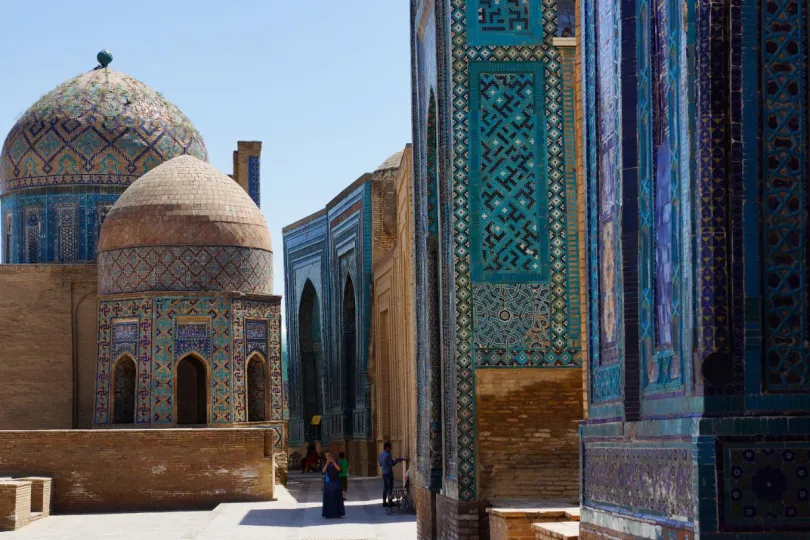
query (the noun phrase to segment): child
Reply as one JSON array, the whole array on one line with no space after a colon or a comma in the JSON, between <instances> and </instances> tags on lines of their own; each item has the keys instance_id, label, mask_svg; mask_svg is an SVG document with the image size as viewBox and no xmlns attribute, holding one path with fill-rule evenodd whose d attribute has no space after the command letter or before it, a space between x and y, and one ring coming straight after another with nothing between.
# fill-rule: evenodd
<instances>
[{"instance_id":1,"label":"child","mask_svg":"<svg viewBox=\"0 0 810 540\"><path fill-rule=\"evenodd\" d=\"M348 482L348 472L350 465L348 461L345 456L345 452L340 452L339 455L338 465L340 466L339 479L343 493L343 497L344 501L347 500Z\"/></svg>"}]
</instances>

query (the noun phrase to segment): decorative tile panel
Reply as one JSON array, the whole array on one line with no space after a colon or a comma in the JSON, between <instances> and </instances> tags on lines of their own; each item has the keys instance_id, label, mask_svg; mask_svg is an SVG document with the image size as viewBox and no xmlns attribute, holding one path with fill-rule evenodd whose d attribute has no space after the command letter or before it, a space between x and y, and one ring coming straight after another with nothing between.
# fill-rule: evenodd
<instances>
[{"instance_id":1,"label":"decorative tile panel","mask_svg":"<svg viewBox=\"0 0 810 540\"><path fill-rule=\"evenodd\" d=\"M210 324L207 320L203 321L197 320L194 322L175 322L175 359L179 361L188 354L193 353L199 354L205 359L209 359L211 352L211 339Z\"/></svg>"},{"instance_id":2,"label":"decorative tile panel","mask_svg":"<svg viewBox=\"0 0 810 540\"><path fill-rule=\"evenodd\" d=\"M235 291L253 294L272 294L273 270L272 252L256 249L228 246L152 246L113 250L99 253L99 293L104 294L114 294L126 292L163 291Z\"/></svg>"},{"instance_id":3,"label":"decorative tile panel","mask_svg":"<svg viewBox=\"0 0 810 540\"><path fill-rule=\"evenodd\" d=\"M729 442L722 444L721 466L722 486L718 494L722 502L721 525L730 530L751 532L781 530L807 531L810 526L810 445L807 441Z\"/></svg>"},{"instance_id":4,"label":"decorative tile panel","mask_svg":"<svg viewBox=\"0 0 810 540\"><path fill-rule=\"evenodd\" d=\"M477 146L471 154L471 205L472 279L494 280L516 278L531 280L549 280L549 239L544 226L548 219L548 184L545 175L543 124L543 71L536 66L505 64L474 64L471 68L471 86L477 90L471 97L470 142Z\"/></svg>"},{"instance_id":5,"label":"decorative tile panel","mask_svg":"<svg viewBox=\"0 0 810 540\"><path fill-rule=\"evenodd\" d=\"M153 311L152 299L143 298L120 300L99 300L98 317L98 349L94 415L94 424L107 424L113 420L109 417L111 393L110 383L112 365L116 358L116 336L125 351L130 351L136 346L133 358L136 362L138 375L137 386L135 422L141 424L149 424L151 419L153 321L152 317ZM137 345L131 343L136 331L133 324L137 320ZM113 321L119 321L121 325L116 325Z\"/></svg>"},{"instance_id":6,"label":"decorative tile panel","mask_svg":"<svg viewBox=\"0 0 810 540\"><path fill-rule=\"evenodd\" d=\"M139 321L136 317L135 319L114 319L112 322L112 360L117 359L122 353L127 353L134 359L138 357L139 328L140 326Z\"/></svg>"},{"instance_id":7,"label":"decorative tile panel","mask_svg":"<svg viewBox=\"0 0 810 540\"><path fill-rule=\"evenodd\" d=\"M763 183L762 188L764 316L765 358L765 388L772 391L810 391L810 301L808 243L808 189L808 105L808 4L799 0L763 0L761 10L762 50L762 105Z\"/></svg>"},{"instance_id":8,"label":"decorative tile panel","mask_svg":"<svg viewBox=\"0 0 810 540\"><path fill-rule=\"evenodd\" d=\"M543 43L544 35L542 4L539 0L468 0L467 7L467 38L472 46L487 45L539 45Z\"/></svg>"},{"instance_id":9,"label":"decorative tile panel","mask_svg":"<svg viewBox=\"0 0 810 540\"><path fill-rule=\"evenodd\" d=\"M549 285L518 284L506 285L473 284L473 298L474 340L476 365L481 367L512 366L518 367L554 365L555 361L546 357L550 352L550 314Z\"/></svg>"},{"instance_id":10,"label":"decorative tile panel","mask_svg":"<svg viewBox=\"0 0 810 540\"><path fill-rule=\"evenodd\" d=\"M260 206L260 158L256 156L248 156L248 192L251 198L256 204L258 206Z\"/></svg>"},{"instance_id":11,"label":"decorative tile panel","mask_svg":"<svg viewBox=\"0 0 810 540\"><path fill-rule=\"evenodd\" d=\"M152 372L154 380L154 389L152 399L152 424L173 424L173 380L175 363L180 359L179 350L187 348L196 335L204 347L199 328L182 328L183 318L192 317L196 319L206 317L210 322L210 355L205 358L210 370L211 423L231 423L231 365L230 300L226 298L208 297L157 297L155 302L154 345L152 363ZM177 334L176 322L181 322L181 335ZM181 338L180 342L175 341L177 337Z\"/></svg>"},{"instance_id":12,"label":"decorative tile panel","mask_svg":"<svg viewBox=\"0 0 810 540\"><path fill-rule=\"evenodd\" d=\"M683 260L681 184L681 64L680 55L684 37L678 3L667 0L645 0L639 9L651 11L651 17L642 21L638 68L639 106L639 261L639 333L642 370L642 383L647 393L678 390L683 387L683 358L689 354L682 349L682 271Z\"/></svg>"},{"instance_id":13,"label":"decorative tile panel","mask_svg":"<svg viewBox=\"0 0 810 540\"><path fill-rule=\"evenodd\" d=\"M269 371L270 390L270 421L283 421L284 393L284 383L282 373L281 344L281 319L279 303L241 300L234 300L231 311L233 319L232 327L233 345L232 359L233 413L233 422L248 422L247 412L246 363L250 356L251 345L260 341L260 331L264 330L264 343L267 348L265 357Z\"/></svg>"},{"instance_id":14,"label":"decorative tile panel","mask_svg":"<svg viewBox=\"0 0 810 540\"><path fill-rule=\"evenodd\" d=\"M249 319L245 323L245 333L247 356L248 358L254 352L259 352L263 357L267 357L267 345L268 327L267 320Z\"/></svg>"},{"instance_id":15,"label":"decorative tile panel","mask_svg":"<svg viewBox=\"0 0 810 540\"><path fill-rule=\"evenodd\" d=\"M78 247L77 243L78 237L78 208L76 204L64 204L56 204L56 225L55 248L54 259L61 262L71 262L78 259Z\"/></svg>"},{"instance_id":16,"label":"decorative tile panel","mask_svg":"<svg viewBox=\"0 0 810 540\"><path fill-rule=\"evenodd\" d=\"M2 202L3 214L7 219L11 217L12 223L10 239L4 228L4 245L10 244L10 251L6 263L20 264L26 262L24 249L26 238L23 216L26 208L39 208L39 255L38 262L66 262L95 260L95 249L98 234L96 209L101 206L111 207L123 189L119 187L94 187L85 188L89 192L78 192L56 188L37 188L5 195Z\"/></svg>"},{"instance_id":17,"label":"decorative tile panel","mask_svg":"<svg viewBox=\"0 0 810 540\"><path fill-rule=\"evenodd\" d=\"M635 512L643 512L678 520L693 520L695 516L695 507L692 488L694 466L691 447L687 445L680 447L644 447L641 443L630 446L615 446L598 444L586 445L583 454L583 502L587 505L597 504L611 506Z\"/></svg>"}]
</instances>

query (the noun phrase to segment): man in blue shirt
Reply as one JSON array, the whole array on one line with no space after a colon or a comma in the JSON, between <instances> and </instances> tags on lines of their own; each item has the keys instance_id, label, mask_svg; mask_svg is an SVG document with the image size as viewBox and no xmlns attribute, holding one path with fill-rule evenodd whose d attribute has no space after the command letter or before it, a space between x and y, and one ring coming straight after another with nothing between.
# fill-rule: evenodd
<instances>
[{"instance_id":1,"label":"man in blue shirt","mask_svg":"<svg viewBox=\"0 0 810 540\"><path fill-rule=\"evenodd\" d=\"M383 487L383 507L389 507L389 500L392 495L393 489L393 466L405 460L402 458L392 459L391 450L392 446L390 442L385 442L383 451L379 456L379 463L382 469Z\"/></svg>"}]
</instances>

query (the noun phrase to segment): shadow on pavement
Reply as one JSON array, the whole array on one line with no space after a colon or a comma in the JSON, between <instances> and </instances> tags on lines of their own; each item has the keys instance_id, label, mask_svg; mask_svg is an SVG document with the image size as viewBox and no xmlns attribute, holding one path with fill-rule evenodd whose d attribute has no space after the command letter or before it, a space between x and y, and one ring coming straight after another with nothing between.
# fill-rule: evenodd
<instances>
[{"instance_id":1,"label":"shadow on pavement","mask_svg":"<svg viewBox=\"0 0 810 540\"><path fill-rule=\"evenodd\" d=\"M249 510L238 525L256 527L260 526L277 527L282 527L294 525L291 521L295 519L294 513L303 513L305 518L297 525L301 527L329 525L336 525L342 523L381 525L388 523L402 523L415 522L416 518L414 514L399 512L388 515L380 503L361 502L356 504L350 502L346 507L346 514L344 518L338 519L325 519L321 517L321 505L305 508L291 509L287 508L259 509Z\"/></svg>"}]
</instances>

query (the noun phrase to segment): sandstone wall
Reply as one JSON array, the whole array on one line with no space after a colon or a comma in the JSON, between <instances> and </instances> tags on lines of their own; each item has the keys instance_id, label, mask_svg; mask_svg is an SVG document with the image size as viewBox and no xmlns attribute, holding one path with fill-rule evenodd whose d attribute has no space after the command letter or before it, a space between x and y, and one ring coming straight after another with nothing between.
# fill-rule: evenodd
<instances>
[{"instance_id":1,"label":"sandstone wall","mask_svg":"<svg viewBox=\"0 0 810 540\"><path fill-rule=\"evenodd\" d=\"M581 373L579 369L557 368L517 368L513 369L476 369L476 410L478 434L478 477L479 495L481 499L504 498L533 498L577 500L579 491L579 450L577 428L583 414Z\"/></svg>"},{"instance_id":2,"label":"sandstone wall","mask_svg":"<svg viewBox=\"0 0 810 540\"><path fill-rule=\"evenodd\" d=\"M0 429L64 429L73 427L73 384L75 359L78 399L78 427L90 427L92 419L97 343L97 327L96 264L77 264L73 265L0 265L0 318L3 322L0 332L0 382L4 386L0 396Z\"/></svg>"},{"instance_id":3,"label":"sandstone wall","mask_svg":"<svg viewBox=\"0 0 810 540\"><path fill-rule=\"evenodd\" d=\"M22 477L35 475L52 477L52 504L55 512L68 513L195 509L210 509L223 502L264 501L273 499L274 488L272 446L272 431L257 429L195 429L183 430L168 429L164 430L63 430L41 431L0 431L0 476Z\"/></svg>"}]
</instances>

